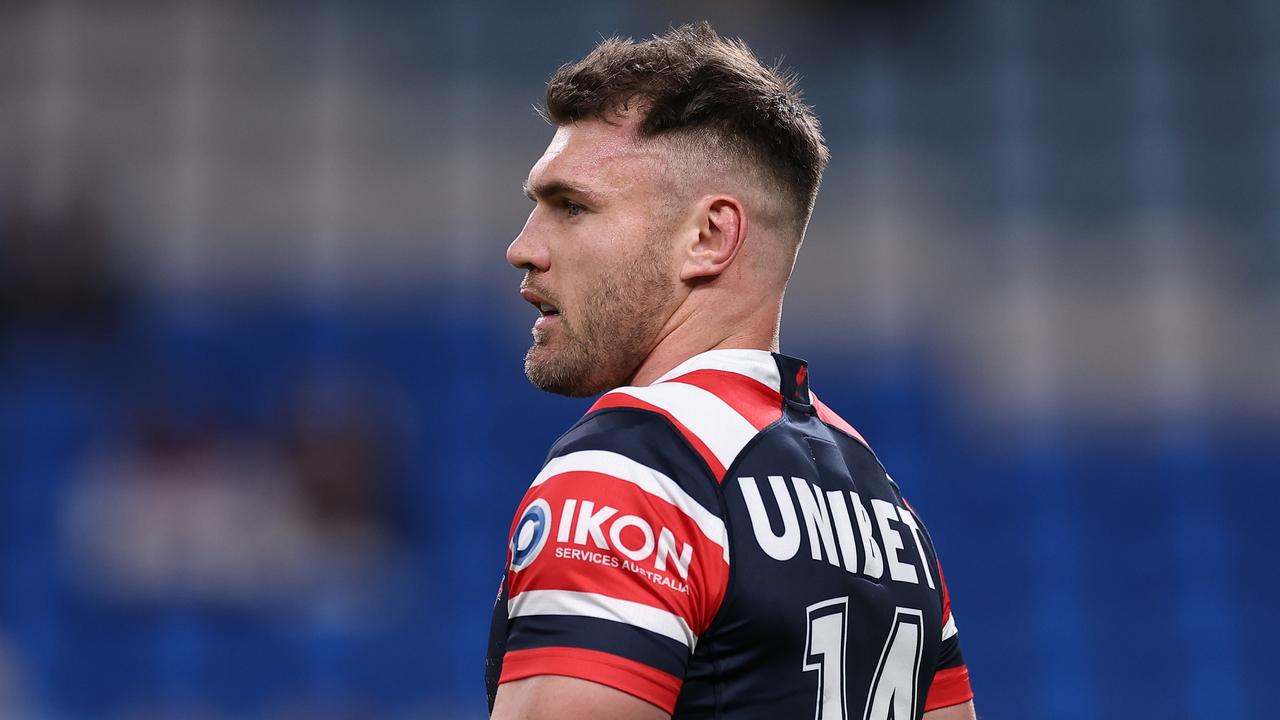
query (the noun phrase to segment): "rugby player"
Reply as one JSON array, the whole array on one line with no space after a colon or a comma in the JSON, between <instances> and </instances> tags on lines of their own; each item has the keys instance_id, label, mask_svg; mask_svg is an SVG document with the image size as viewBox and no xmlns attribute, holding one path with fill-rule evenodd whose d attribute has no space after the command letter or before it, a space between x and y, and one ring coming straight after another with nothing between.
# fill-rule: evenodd
<instances>
[{"instance_id":1,"label":"rugby player","mask_svg":"<svg viewBox=\"0 0 1280 720\"><path fill-rule=\"evenodd\" d=\"M531 381L543 390L580 397L603 394L554 446L517 509L491 633L487 676L491 715L498 720L712 718L742 720L973 719L973 697L939 560L928 532L860 435L810 391L807 364L778 351L782 301L828 156L817 120L788 75L762 65L742 42L722 38L704 24L678 28L643 42L612 39L555 73L547 88L545 112L556 132L524 186L535 206L506 258L525 273L520 295L539 310L524 368Z\"/></svg>"}]
</instances>

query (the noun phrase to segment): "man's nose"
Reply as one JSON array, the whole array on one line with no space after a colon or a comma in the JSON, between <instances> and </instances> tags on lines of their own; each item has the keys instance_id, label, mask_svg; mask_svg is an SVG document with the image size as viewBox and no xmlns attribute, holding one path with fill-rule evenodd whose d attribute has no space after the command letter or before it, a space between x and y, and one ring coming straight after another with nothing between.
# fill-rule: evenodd
<instances>
[{"instance_id":1,"label":"man's nose","mask_svg":"<svg viewBox=\"0 0 1280 720\"><path fill-rule=\"evenodd\" d=\"M538 213L536 207L529 217L521 231L508 247L506 253L506 258L510 264L517 268L531 270L547 271L549 264L549 254L541 233L537 227L536 218Z\"/></svg>"}]
</instances>

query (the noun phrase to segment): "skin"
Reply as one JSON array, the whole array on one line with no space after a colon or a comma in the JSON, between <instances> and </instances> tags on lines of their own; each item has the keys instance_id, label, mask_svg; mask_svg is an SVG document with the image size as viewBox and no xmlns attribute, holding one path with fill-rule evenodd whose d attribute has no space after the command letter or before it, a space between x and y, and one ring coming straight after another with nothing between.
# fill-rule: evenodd
<instances>
[{"instance_id":1,"label":"skin","mask_svg":"<svg viewBox=\"0 0 1280 720\"><path fill-rule=\"evenodd\" d=\"M526 373L538 388L573 396L589 396L623 385L647 385L691 356L716 348L777 349L782 300L799 242L800 222L777 211L776 190L742 167L690 155L687 148L635 137L635 119L620 115L609 122L589 120L559 127L545 152L531 170L525 188L535 205L523 228L507 250L508 262L527 273L520 290L527 301L554 305L559 314L540 319L533 330L534 342L526 357ZM501 684L495 702L493 720L664 720L671 716L652 704L618 690L579 678L545 675ZM927 720L974 720L971 702L926 713Z\"/></svg>"}]
</instances>

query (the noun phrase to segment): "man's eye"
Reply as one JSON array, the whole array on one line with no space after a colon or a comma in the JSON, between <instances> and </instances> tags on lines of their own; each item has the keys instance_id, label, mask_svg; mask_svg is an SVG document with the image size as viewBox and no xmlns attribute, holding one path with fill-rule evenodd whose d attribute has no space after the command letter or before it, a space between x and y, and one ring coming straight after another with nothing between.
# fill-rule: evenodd
<instances>
[{"instance_id":1,"label":"man's eye","mask_svg":"<svg viewBox=\"0 0 1280 720\"><path fill-rule=\"evenodd\" d=\"M564 207L568 217L576 217L586 211L584 208L572 202L566 202Z\"/></svg>"}]
</instances>

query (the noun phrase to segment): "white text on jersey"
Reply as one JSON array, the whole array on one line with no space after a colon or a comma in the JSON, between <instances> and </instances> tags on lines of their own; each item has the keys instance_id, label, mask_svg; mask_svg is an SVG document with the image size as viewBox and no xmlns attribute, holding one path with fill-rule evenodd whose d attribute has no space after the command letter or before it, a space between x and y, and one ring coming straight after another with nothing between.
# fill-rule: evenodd
<instances>
[{"instance_id":1,"label":"white text on jersey","mask_svg":"<svg viewBox=\"0 0 1280 720\"><path fill-rule=\"evenodd\" d=\"M682 580L687 580L693 559L693 547L688 543L680 542L678 552L676 535L668 528L660 528L656 535L652 525L645 519L636 515L618 515L618 509L607 505L597 508L593 501L570 498L564 501L559 519L556 538L559 543L587 547L589 543L601 550L615 552L637 564L652 559L654 569L665 573L671 564ZM637 533L629 533L631 541L624 541L623 532L633 528Z\"/></svg>"},{"instance_id":2,"label":"white text on jersey","mask_svg":"<svg viewBox=\"0 0 1280 720\"><path fill-rule=\"evenodd\" d=\"M890 523L904 524L914 545L926 583L933 589L934 584L918 522L910 511L893 503L878 499L870 499L871 513L858 493L853 491L824 491L818 486L800 477L790 477L796 502L783 476L770 475L768 479L782 525L781 533L775 534L755 477L738 477L739 482L757 542L765 553L779 561L791 560L798 552L801 544L800 524L803 519L811 558L875 579L882 578L887 567L891 580L919 584L919 573L916 565L902 560L900 554L904 547L903 534ZM873 521L883 543L883 549L873 534Z\"/></svg>"}]
</instances>

